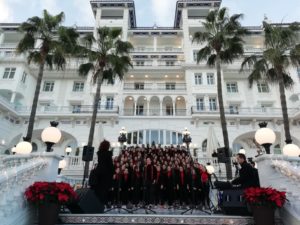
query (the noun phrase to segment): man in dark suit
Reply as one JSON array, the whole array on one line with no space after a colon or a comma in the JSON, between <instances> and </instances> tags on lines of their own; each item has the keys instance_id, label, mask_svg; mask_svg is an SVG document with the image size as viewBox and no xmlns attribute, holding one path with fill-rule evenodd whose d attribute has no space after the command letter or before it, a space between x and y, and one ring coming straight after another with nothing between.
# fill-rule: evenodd
<instances>
[{"instance_id":1,"label":"man in dark suit","mask_svg":"<svg viewBox=\"0 0 300 225\"><path fill-rule=\"evenodd\" d=\"M261 187L260 186L259 176L258 169L255 168L255 162L254 161L250 161L251 166L253 167L256 178L257 185L256 183L257 187Z\"/></svg>"},{"instance_id":2,"label":"man in dark suit","mask_svg":"<svg viewBox=\"0 0 300 225\"><path fill-rule=\"evenodd\" d=\"M247 163L245 155L240 153L238 154L237 155L237 161L241 167L241 168L239 171L239 177L238 177L231 182L234 185L239 185L244 189L250 187L258 187L259 182L257 179L259 178L255 175L255 171L251 165Z\"/></svg>"}]
</instances>

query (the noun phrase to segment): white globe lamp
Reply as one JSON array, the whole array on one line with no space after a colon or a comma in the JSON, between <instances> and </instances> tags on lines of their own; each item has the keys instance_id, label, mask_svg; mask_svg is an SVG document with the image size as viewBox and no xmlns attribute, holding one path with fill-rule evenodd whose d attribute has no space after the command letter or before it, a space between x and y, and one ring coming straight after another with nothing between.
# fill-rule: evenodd
<instances>
[{"instance_id":1,"label":"white globe lamp","mask_svg":"<svg viewBox=\"0 0 300 225\"><path fill-rule=\"evenodd\" d=\"M284 146L283 149L283 154L287 156L294 157L299 157L300 153L300 150L298 146L294 144L288 144Z\"/></svg>"},{"instance_id":2,"label":"white globe lamp","mask_svg":"<svg viewBox=\"0 0 300 225\"><path fill-rule=\"evenodd\" d=\"M68 146L65 150L68 156L69 155L71 155L69 154L73 151L72 150L71 146Z\"/></svg>"},{"instance_id":3,"label":"white globe lamp","mask_svg":"<svg viewBox=\"0 0 300 225\"><path fill-rule=\"evenodd\" d=\"M58 170L58 174L60 174L63 169L67 166L67 162L64 158L63 160L60 160L59 163Z\"/></svg>"},{"instance_id":4,"label":"white globe lamp","mask_svg":"<svg viewBox=\"0 0 300 225\"><path fill-rule=\"evenodd\" d=\"M211 165L207 165L206 168L208 174L210 174L210 175L215 173L215 170L213 166Z\"/></svg>"},{"instance_id":5,"label":"white globe lamp","mask_svg":"<svg viewBox=\"0 0 300 225\"><path fill-rule=\"evenodd\" d=\"M47 146L46 152L50 152L53 151L52 146L60 141L62 135L60 130L57 127L59 123L54 121L51 121L50 124L51 126L44 129L41 135L42 140Z\"/></svg>"},{"instance_id":6,"label":"white globe lamp","mask_svg":"<svg viewBox=\"0 0 300 225\"><path fill-rule=\"evenodd\" d=\"M276 140L276 135L274 131L272 129L268 128L267 127L267 123L265 122L259 124L260 128L260 129L257 130L255 134L255 139L258 144L264 147L267 154L270 154L270 147Z\"/></svg>"},{"instance_id":7,"label":"white globe lamp","mask_svg":"<svg viewBox=\"0 0 300 225\"><path fill-rule=\"evenodd\" d=\"M26 141L23 141L17 144L15 149L15 153L25 155L30 154L32 151L32 144L30 142Z\"/></svg>"},{"instance_id":8,"label":"white globe lamp","mask_svg":"<svg viewBox=\"0 0 300 225\"><path fill-rule=\"evenodd\" d=\"M245 149L241 148L239 151L239 154L243 154L246 155L246 153Z\"/></svg>"}]
</instances>

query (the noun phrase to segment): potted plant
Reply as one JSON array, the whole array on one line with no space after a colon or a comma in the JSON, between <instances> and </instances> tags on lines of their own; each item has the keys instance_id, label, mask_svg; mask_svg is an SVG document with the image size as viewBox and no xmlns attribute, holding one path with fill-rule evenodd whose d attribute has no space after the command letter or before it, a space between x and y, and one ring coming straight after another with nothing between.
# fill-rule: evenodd
<instances>
[{"instance_id":1,"label":"potted plant","mask_svg":"<svg viewBox=\"0 0 300 225\"><path fill-rule=\"evenodd\" d=\"M36 182L25 190L25 197L27 201L37 205L38 209L38 225L52 225L56 224L60 208L60 206L68 203L73 201L77 199L77 194L69 184L61 182L62 183L52 182Z\"/></svg>"},{"instance_id":2,"label":"potted plant","mask_svg":"<svg viewBox=\"0 0 300 225\"><path fill-rule=\"evenodd\" d=\"M261 188L258 187L254 188L249 188L244 191L244 197L246 201L250 206L252 210L254 219L256 225L274 225L275 223L275 209L283 207L287 199L286 198L286 192L281 192L275 189L271 188Z\"/></svg>"}]
</instances>

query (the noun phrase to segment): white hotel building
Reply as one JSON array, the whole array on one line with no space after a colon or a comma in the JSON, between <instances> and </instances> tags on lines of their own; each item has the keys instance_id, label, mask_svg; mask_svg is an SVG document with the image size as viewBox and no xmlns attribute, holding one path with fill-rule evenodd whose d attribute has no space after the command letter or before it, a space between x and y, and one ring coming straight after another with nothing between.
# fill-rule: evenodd
<instances>
[{"instance_id":1,"label":"white hotel building","mask_svg":"<svg viewBox=\"0 0 300 225\"><path fill-rule=\"evenodd\" d=\"M182 144L182 131L186 126L191 133L193 146L200 157L207 155L207 139L215 136L221 147L223 142L218 109L216 75L215 69L207 66L205 62L196 63L195 54L202 46L192 42L191 38L195 32L202 30L202 23L209 10L220 8L221 0L179 0L176 4L174 27L138 27L136 22L135 5L133 0L92 0L91 5L95 20L95 27L76 27L80 34L92 33L99 26L117 27L123 30L122 39L129 41L135 46L131 54L134 68L129 71L122 82L116 81L114 85L103 85L101 92L101 103L98 113L95 137L95 147L98 147L100 140L104 138L116 144L121 127L125 127L128 132L128 144L145 144L154 142L161 145ZM56 152L62 154L65 148L70 145L73 149L80 148L87 142L95 90L90 78L85 79L79 76L77 71L80 62L71 60L64 71L45 70L34 129L33 146L35 151L42 151L46 148L40 137L41 131L53 120L58 121L63 135L62 141L54 146ZM282 117L278 86L265 83L257 83L250 89L247 79L248 73L239 72L242 59L236 61L231 65L224 65L222 70L224 100L230 144L234 153L242 147L252 155L257 153L253 138L259 122L267 121L269 127L276 131L277 139L274 145L278 149L282 143ZM22 36L17 30L19 24L0 24L0 153L10 150L25 135L37 77L37 67L26 63L26 56L15 54L15 48ZM294 88L286 91L290 119L291 131L294 143L300 146L300 68L290 68L290 74L295 82ZM245 39L245 56L262 51L264 41L262 27L248 27L250 33Z\"/></svg>"}]
</instances>

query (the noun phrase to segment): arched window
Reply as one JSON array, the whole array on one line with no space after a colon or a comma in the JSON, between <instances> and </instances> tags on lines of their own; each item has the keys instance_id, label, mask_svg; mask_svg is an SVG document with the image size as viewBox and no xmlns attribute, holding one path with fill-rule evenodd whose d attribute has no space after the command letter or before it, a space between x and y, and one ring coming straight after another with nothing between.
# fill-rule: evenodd
<instances>
[{"instance_id":1,"label":"arched window","mask_svg":"<svg viewBox=\"0 0 300 225\"><path fill-rule=\"evenodd\" d=\"M205 139L202 143L202 152L206 152L207 150L207 139Z\"/></svg>"}]
</instances>

